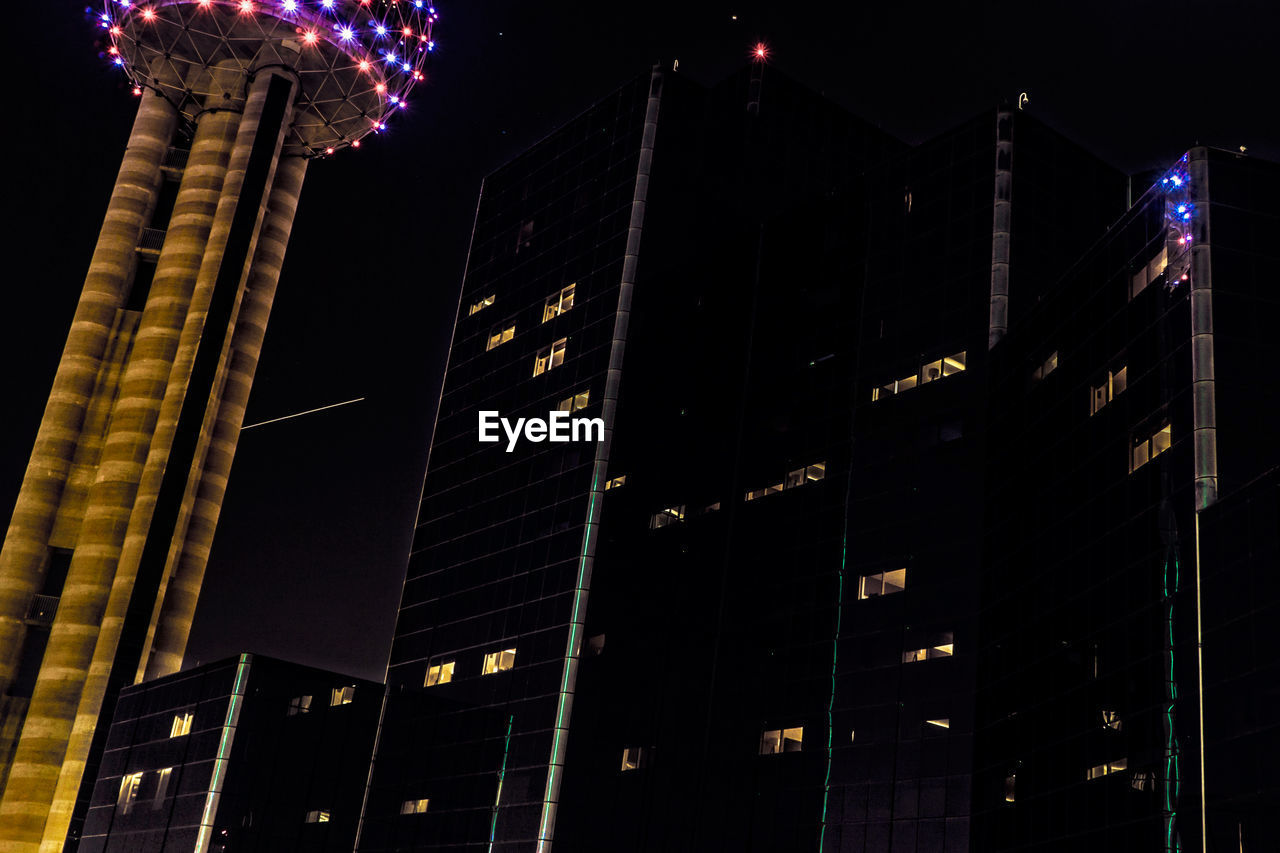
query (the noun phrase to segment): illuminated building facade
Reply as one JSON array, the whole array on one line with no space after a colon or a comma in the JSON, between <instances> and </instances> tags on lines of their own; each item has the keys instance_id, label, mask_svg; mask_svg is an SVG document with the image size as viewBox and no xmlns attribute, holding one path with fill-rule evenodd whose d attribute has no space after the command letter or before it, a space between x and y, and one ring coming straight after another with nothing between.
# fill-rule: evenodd
<instances>
[{"instance_id":1,"label":"illuminated building facade","mask_svg":"<svg viewBox=\"0 0 1280 853\"><path fill-rule=\"evenodd\" d=\"M982 850L1270 850L1280 844L1273 819L1280 791L1266 756L1275 755L1280 730L1273 694L1277 669L1269 638L1277 613L1275 475L1280 453L1273 436L1278 391L1270 366L1279 314L1267 274L1277 258L1269 200L1280 187L1280 167L1235 153L1195 148L1155 181L1095 245L1080 253L992 354L987 515L979 682L979 765L975 782L976 842Z\"/></svg>"},{"instance_id":2,"label":"illuminated building facade","mask_svg":"<svg viewBox=\"0 0 1280 853\"><path fill-rule=\"evenodd\" d=\"M986 428L987 349L1036 302L1047 281L1124 210L1126 179L1022 113L997 109L913 150L758 63L708 92L661 69L623 88L485 179L388 674L388 698L358 845L359 851L758 849L966 851L970 849ZM477 412L538 417L558 408L606 420L602 445L480 444ZM427 797L427 812L404 810Z\"/></svg>"},{"instance_id":3,"label":"illuminated building facade","mask_svg":"<svg viewBox=\"0 0 1280 853\"><path fill-rule=\"evenodd\" d=\"M106 734L97 721L122 686L178 670L182 659L307 164L383 129L417 80L431 48L435 12L427 2L396 4L330 0L268 3L172 0L143 4L108 2L99 17L110 60L126 72L138 98L138 111L0 556L0 847L14 851L56 853L76 834Z\"/></svg>"},{"instance_id":4,"label":"illuminated building facade","mask_svg":"<svg viewBox=\"0 0 1280 853\"><path fill-rule=\"evenodd\" d=\"M382 685L246 653L123 689L116 706L79 848L84 853L151 851L348 851L352 849L383 694Z\"/></svg>"}]
</instances>

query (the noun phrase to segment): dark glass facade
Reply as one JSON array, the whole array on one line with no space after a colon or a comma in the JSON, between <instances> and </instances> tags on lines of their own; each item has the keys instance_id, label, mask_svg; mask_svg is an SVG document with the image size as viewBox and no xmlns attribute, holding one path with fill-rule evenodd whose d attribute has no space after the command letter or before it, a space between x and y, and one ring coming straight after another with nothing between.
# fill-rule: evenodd
<instances>
[{"instance_id":1,"label":"dark glass facade","mask_svg":"<svg viewBox=\"0 0 1280 853\"><path fill-rule=\"evenodd\" d=\"M1209 829L1208 849L1270 849L1275 838L1258 811L1277 802L1275 783L1263 769L1240 759L1275 747L1276 728L1260 687L1275 667L1253 651L1253 631L1275 606L1275 591L1256 564L1274 543L1275 526L1265 524L1266 487L1235 498L1236 491L1273 468L1278 460L1265 424L1276 410L1267 361L1276 306L1261 277L1276 250L1261 234L1272 218L1265 201L1276 188L1277 167L1223 152L1195 148L1159 179L1105 235L1078 258L993 354L981 655L979 665L979 757L974 806L981 816L976 839L987 850L1201 850L1203 825ZM1255 540L1234 542L1224 531L1243 526ZM1051 358L1056 369L1036 373Z\"/></svg>"},{"instance_id":2,"label":"dark glass facade","mask_svg":"<svg viewBox=\"0 0 1280 853\"><path fill-rule=\"evenodd\" d=\"M201 853L208 851L350 851L354 841L383 692L382 685L247 653L124 689L118 701L78 850L87 853Z\"/></svg>"},{"instance_id":3,"label":"dark glass facade","mask_svg":"<svg viewBox=\"0 0 1280 853\"><path fill-rule=\"evenodd\" d=\"M1196 498L1270 464L1265 446L1240 463L1222 444L1214 474L1191 458L1189 407L1191 310L1154 257L1167 245L1170 192L1152 192L1126 210L1127 179L1016 108L996 108L916 148L904 146L764 66L754 65L710 91L658 70L626 86L488 177L483 188L389 671L388 696L358 850L824 850L911 853L1152 845L1167 828L1157 776L1174 673L1178 745L1193 731L1195 655L1167 648L1164 631L1195 626L1184 552ZM604 443L479 442L478 412L541 418L558 408L604 421ZM1243 782L1222 808L1258 808ZM1187 743L1178 757L1184 781L1199 773ZM1234 335L1220 327L1219 375ZM1218 430L1226 429L1227 385L1220 385ZM1129 473L1141 438L1148 460ZM1251 716L1240 732L1266 729Z\"/></svg>"}]
</instances>

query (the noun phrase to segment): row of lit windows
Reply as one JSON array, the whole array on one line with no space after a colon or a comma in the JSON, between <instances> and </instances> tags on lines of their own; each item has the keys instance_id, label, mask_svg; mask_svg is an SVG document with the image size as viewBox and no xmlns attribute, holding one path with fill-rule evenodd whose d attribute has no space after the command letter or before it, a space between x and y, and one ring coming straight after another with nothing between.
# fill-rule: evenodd
<instances>
[{"instance_id":1,"label":"row of lit windows","mask_svg":"<svg viewBox=\"0 0 1280 853\"><path fill-rule=\"evenodd\" d=\"M803 751L804 726L796 726L762 731L757 754L770 755ZM623 748L620 772L635 770L647 766L650 752L648 748L636 746ZM929 730L950 730L950 718L925 719L924 724ZM850 741L856 740L856 732L851 730Z\"/></svg>"},{"instance_id":2,"label":"row of lit windows","mask_svg":"<svg viewBox=\"0 0 1280 853\"><path fill-rule=\"evenodd\" d=\"M627 474L617 476L606 481L604 485L604 490L607 491L619 488L625 485L627 478Z\"/></svg>"},{"instance_id":3,"label":"row of lit windows","mask_svg":"<svg viewBox=\"0 0 1280 853\"><path fill-rule=\"evenodd\" d=\"M516 647L488 653L484 656L481 675L486 675L509 670L513 668L516 654ZM424 686L428 687L451 682L454 678L456 666L456 660L446 660L429 666L425 677Z\"/></svg>"},{"instance_id":4,"label":"row of lit windows","mask_svg":"<svg viewBox=\"0 0 1280 853\"><path fill-rule=\"evenodd\" d=\"M954 647L953 636L951 632L943 634L939 643L928 647L907 650L903 654L903 663L919 662L928 660L953 657L954 653Z\"/></svg>"},{"instance_id":5,"label":"row of lit windows","mask_svg":"<svg viewBox=\"0 0 1280 853\"><path fill-rule=\"evenodd\" d=\"M761 497L822 480L825 476L825 462L820 462L797 469L789 473L784 481L759 489L746 491L744 500L751 501ZM687 519L687 505L675 505L661 510L650 517L649 529L657 529L681 523ZM704 507L699 511L703 514L718 511L722 503L718 501ZM696 508L693 514L700 514ZM612 488L607 482L606 489ZM625 482L625 474L621 479Z\"/></svg>"},{"instance_id":6,"label":"row of lit windows","mask_svg":"<svg viewBox=\"0 0 1280 853\"><path fill-rule=\"evenodd\" d=\"M573 308L576 288L576 282L563 288L545 301L542 317L543 324ZM468 315L469 317L494 304L496 300L496 294L490 294L470 304ZM514 323L510 328L514 329Z\"/></svg>"},{"instance_id":7,"label":"row of lit windows","mask_svg":"<svg viewBox=\"0 0 1280 853\"><path fill-rule=\"evenodd\" d=\"M903 568L860 577L858 595L859 600L896 593L904 591L906 586L907 570Z\"/></svg>"},{"instance_id":8,"label":"row of lit windows","mask_svg":"<svg viewBox=\"0 0 1280 853\"><path fill-rule=\"evenodd\" d=\"M966 351L958 353L924 364L918 372L873 389L872 394L872 401L884 399L933 381L963 372L966 368Z\"/></svg>"},{"instance_id":9,"label":"row of lit windows","mask_svg":"<svg viewBox=\"0 0 1280 853\"><path fill-rule=\"evenodd\" d=\"M120 815L128 815L137 801L144 775L141 771L122 776L117 803ZM153 810L159 810L163 804L172 774L173 767L167 767L157 771L157 782L155 792L151 800Z\"/></svg>"},{"instance_id":10,"label":"row of lit windows","mask_svg":"<svg viewBox=\"0 0 1280 853\"><path fill-rule=\"evenodd\" d=\"M329 706L333 707L351 704L354 700L355 688L354 684L331 689ZM312 709L313 695L302 695L291 698L286 715L291 716L309 713Z\"/></svg>"},{"instance_id":11,"label":"row of lit windows","mask_svg":"<svg viewBox=\"0 0 1280 853\"><path fill-rule=\"evenodd\" d=\"M589 390L587 390L567 398L559 402L557 406L557 411L562 411L572 413L582 409L589 405Z\"/></svg>"},{"instance_id":12,"label":"row of lit windows","mask_svg":"<svg viewBox=\"0 0 1280 853\"><path fill-rule=\"evenodd\" d=\"M1129 298L1132 299L1160 276L1168 266L1168 258L1167 247L1163 247L1150 262L1134 274L1131 280Z\"/></svg>"},{"instance_id":13,"label":"row of lit windows","mask_svg":"<svg viewBox=\"0 0 1280 853\"><path fill-rule=\"evenodd\" d=\"M1032 382L1034 383L1039 381L1051 374L1057 368L1059 360L1058 352L1054 351L1032 372Z\"/></svg>"},{"instance_id":14,"label":"row of lit windows","mask_svg":"<svg viewBox=\"0 0 1280 853\"><path fill-rule=\"evenodd\" d=\"M821 481L825 476L825 461L806 466L789 472L783 481L759 489L749 490L745 493L744 500L751 501L772 494L811 483Z\"/></svg>"},{"instance_id":15,"label":"row of lit windows","mask_svg":"<svg viewBox=\"0 0 1280 853\"><path fill-rule=\"evenodd\" d=\"M1097 386L1091 386L1090 409L1091 416L1099 411L1127 388L1127 365L1116 371L1108 371L1106 380Z\"/></svg>"},{"instance_id":16,"label":"row of lit windows","mask_svg":"<svg viewBox=\"0 0 1280 853\"><path fill-rule=\"evenodd\" d=\"M1172 443L1171 425L1167 424L1151 436L1140 439L1136 439L1130 451L1130 464L1129 469L1131 473L1146 464L1152 459L1169 449Z\"/></svg>"}]
</instances>

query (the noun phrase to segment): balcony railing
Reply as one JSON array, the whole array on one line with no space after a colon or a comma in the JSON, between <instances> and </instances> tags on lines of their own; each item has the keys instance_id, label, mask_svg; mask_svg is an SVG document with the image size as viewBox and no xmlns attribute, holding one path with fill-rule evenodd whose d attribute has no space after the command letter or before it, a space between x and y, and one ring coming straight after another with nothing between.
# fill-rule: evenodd
<instances>
[{"instance_id":1,"label":"balcony railing","mask_svg":"<svg viewBox=\"0 0 1280 853\"><path fill-rule=\"evenodd\" d=\"M164 241L166 233L165 229L149 228L143 228L140 235L137 250L142 253L158 255L160 251Z\"/></svg>"},{"instance_id":2,"label":"balcony railing","mask_svg":"<svg viewBox=\"0 0 1280 853\"><path fill-rule=\"evenodd\" d=\"M162 169L174 172L180 172L184 170L187 164L189 150L183 148L169 147L163 157L160 165Z\"/></svg>"},{"instance_id":3,"label":"balcony railing","mask_svg":"<svg viewBox=\"0 0 1280 853\"><path fill-rule=\"evenodd\" d=\"M34 595L29 605L26 618L26 622L33 625L48 626L52 624L59 604L59 597L46 595Z\"/></svg>"}]
</instances>

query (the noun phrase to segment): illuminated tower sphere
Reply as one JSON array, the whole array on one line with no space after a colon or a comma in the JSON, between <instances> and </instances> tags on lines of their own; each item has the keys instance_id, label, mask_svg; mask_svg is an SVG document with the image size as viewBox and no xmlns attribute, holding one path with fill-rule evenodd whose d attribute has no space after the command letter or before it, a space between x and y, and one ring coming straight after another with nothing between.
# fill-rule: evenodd
<instances>
[{"instance_id":1,"label":"illuminated tower sphere","mask_svg":"<svg viewBox=\"0 0 1280 853\"><path fill-rule=\"evenodd\" d=\"M101 14L110 60L126 72L139 98L138 111L0 557L0 851L62 851L86 769L101 753L99 717L122 685L176 671L180 666L307 162L379 132L423 74L436 14L429 0L197 0L117 1Z\"/></svg>"}]
</instances>

